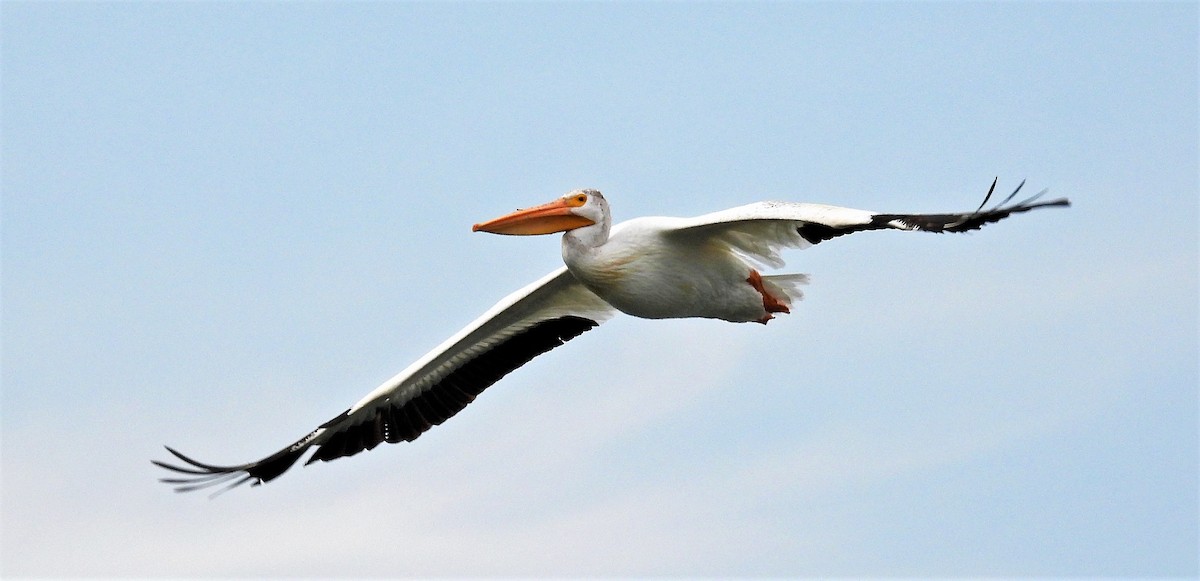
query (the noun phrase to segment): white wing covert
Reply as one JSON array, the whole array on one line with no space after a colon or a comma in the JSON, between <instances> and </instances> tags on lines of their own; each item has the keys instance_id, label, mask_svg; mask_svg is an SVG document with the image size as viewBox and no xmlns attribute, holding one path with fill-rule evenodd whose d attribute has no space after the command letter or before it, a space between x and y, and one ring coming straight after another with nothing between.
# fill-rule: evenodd
<instances>
[{"instance_id":1,"label":"white wing covert","mask_svg":"<svg viewBox=\"0 0 1200 581\"><path fill-rule=\"evenodd\" d=\"M838 236L866 230L891 229L936 232L966 232L1003 219L1013 214L1048 206L1069 206L1069 201L1063 198L1046 201L1037 200L1047 192L1042 191L1022 201L1007 206L1025 184L1024 180L1000 203L985 210L998 182L994 180L980 206L973 212L937 214L890 214L819 204L770 201L750 204L687 219L674 220L669 234L673 236L693 236L722 241L746 255L774 268L784 266L778 251L785 248L804 248Z\"/></svg>"},{"instance_id":2,"label":"white wing covert","mask_svg":"<svg viewBox=\"0 0 1200 581\"><path fill-rule=\"evenodd\" d=\"M156 465L187 476L161 479L183 492L229 482L228 489L250 481L255 485L272 480L288 470L310 448L317 448L306 463L331 460L374 448L382 442L410 441L464 409L477 395L516 368L609 319L615 310L581 284L563 267L505 298L454 336L343 412L292 444L261 460L241 465L223 466L204 464L167 447L186 467L153 460Z\"/></svg>"}]
</instances>

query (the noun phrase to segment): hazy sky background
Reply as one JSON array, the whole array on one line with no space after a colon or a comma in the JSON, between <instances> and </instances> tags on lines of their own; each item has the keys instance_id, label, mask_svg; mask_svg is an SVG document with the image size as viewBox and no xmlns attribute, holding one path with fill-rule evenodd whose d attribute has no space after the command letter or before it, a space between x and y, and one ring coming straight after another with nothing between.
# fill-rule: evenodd
<instances>
[{"instance_id":1,"label":"hazy sky background","mask_svg":"<svg viewBox=\"0 0 1200 581\"><path fill-rule=\"evenodd\" d=\"M4 3L0 5L3 127L3 529L0 574L19 575L425 576L429 575L1196 576L1198 539L1197 8L1196 3L767 3ZM768 326L618 318L505 378L462 413L414 442L300 469L266 486L217 497L174 494L150 463L167 443L208 462L237 463L265 456L329 419L510 292L561 264L557 237L515 239L470 233L470 224L586 186L604 191L618 219L650 214L690 216L764 199L822 202L883 211L972 210L995 175L1006 192L1024 178L1075 206L1026 214L966 236L867 232L788 254L788 270L813 275L804 303Z\"/></svg>"}]
</instances>

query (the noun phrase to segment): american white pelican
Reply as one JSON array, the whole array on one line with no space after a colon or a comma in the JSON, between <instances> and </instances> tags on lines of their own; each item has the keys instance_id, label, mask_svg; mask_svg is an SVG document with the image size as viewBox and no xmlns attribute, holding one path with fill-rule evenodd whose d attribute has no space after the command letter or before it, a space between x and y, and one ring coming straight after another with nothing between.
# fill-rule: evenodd
<instances>
[{"instance_id":1,"label":"american white pelican","mask_svg":"<svg viewBox=\"0 0 1200 581\"><path fill-rule=\"evenodd\" d=\"M185 476L161 479L183 492L229 482L228 489L250 481L255 485L272 480L290 468L309 448L315 450L306 462L327 461L375 448L380 442L410 441L457 413L505 374L605 321L617 311L644 318L702 317L764 324L777 313L786 313L802 295L798 287L808 279L802 274L762 275L757 268L784 266L778 250L807 247L835 237L864 230L888 229L962 233L1034 208L1069 205L1069 200L1036 201L1044 192L1007 207L1021 186L995 207L984 209L996 185L995 181L981 205L974 212L941 214L888 214L817 204L781 202L760 202L691 218L648 217L631 220L612 227L608 203L598 190L576 190L550 203L516 212L473 226L474 231L525 236L563 232L562 254L565 265L503 299L475 321L340 414L292 444L263 459L241 465L221 466L200 463L167 446L167 450L186 465L152 461L157 465Z\"/></svg>"}]
</instances>

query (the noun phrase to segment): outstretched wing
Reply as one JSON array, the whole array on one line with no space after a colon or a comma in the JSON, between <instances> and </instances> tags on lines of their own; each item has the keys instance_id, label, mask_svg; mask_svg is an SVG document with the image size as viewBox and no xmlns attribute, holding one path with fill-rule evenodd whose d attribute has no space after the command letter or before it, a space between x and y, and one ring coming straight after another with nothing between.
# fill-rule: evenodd
<instances>
[{"instance_id":1,"label":"outstretched wing","mask_svg":"<svg viewBox=\"0 0 1200 581\"><path fill-rule=\"evenodd\" d=\"M973 212L936 214L906 214L884 213L818 204L785 202L761 202L703 215L695 218L673 220L667 234L672 236L717 239L766 265L778 268L784 264L778 252L784 248L803 248L835 237L866 230L891 229L936 232L962 232L979 229L986 224L1002 220L1013 214L1044 207L1069 206L1069 200L1063 198L1039 202L1046 190L1016 203L1008 204L1024 186L1024 180L1000 203L985 209L995 189L998 180L994 180L980 206Z\"/></svg>"},{"instance_id":2,"label":"outstretched wing","mask_svg":"<svg viewBox=\"0 0 1200 581\"><path fill-rule=\"evenodd\" d=\"M369 450L384 442L410 441L459 412L487 387L537 356L559 346L611 317L614 309L582 285L563 267L505 298L471 324L342 413L290 445L261 460L240 465L224 466L201 463L167 446L167 450L184 464L180 465L153 460L153 464L183 475L162 480L182 492L228 483L228 489L249 482L257 485L278 477L296 463L309 448L316 448L306 463L331 460Z\"/></svg>"}]
</instances>

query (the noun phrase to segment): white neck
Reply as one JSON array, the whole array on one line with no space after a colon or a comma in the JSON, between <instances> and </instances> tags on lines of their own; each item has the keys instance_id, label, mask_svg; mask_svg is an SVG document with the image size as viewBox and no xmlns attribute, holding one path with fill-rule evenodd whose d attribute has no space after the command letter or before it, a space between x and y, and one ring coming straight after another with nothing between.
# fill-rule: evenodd
<instances>
[{"instance_id":1,"label":"white neck","mask_svg":"<svg viewBox=\"0 0 1200 581\"><path fill-rule=\"evenodd\" d=\"M608 241L610 225L608 220L603 220L598 223L589 226L578 228L565 232L562 239L562 253L564 261L570 263L572 257L578 257L590 253L604 244Z\"/></svg>"}]
</instances>

